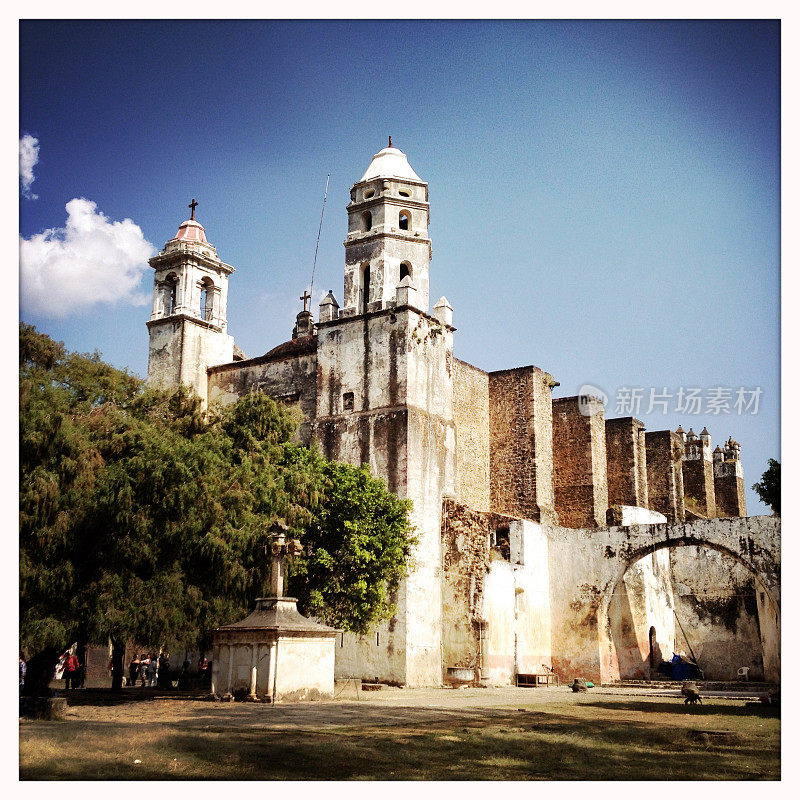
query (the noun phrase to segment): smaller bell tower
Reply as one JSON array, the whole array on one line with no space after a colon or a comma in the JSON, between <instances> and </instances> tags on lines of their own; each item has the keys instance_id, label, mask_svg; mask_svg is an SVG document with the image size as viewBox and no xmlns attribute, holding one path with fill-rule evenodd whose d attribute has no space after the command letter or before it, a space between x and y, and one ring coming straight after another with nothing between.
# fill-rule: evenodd
<instances>
[{"instance_id":1,"label":"smaller bell tower","mask_svg":"<svg viewBox=\"0 0 800 800\"><path fill-rule=\"evenodd\" d=\"M205 404L207 400L207 367L233 362L234 339L227 332L226 316L228 279L234 268L220 260L214 246L208 242L203 226L195 218L196 200L189 204L192 216L180 225L176 235L166 243L161 253L149 260L150 265L155 270L152 313L147 323L150 339L147 383L154 387L173 389L181 385L191 386Z\"/></svg>"}]
</instances>

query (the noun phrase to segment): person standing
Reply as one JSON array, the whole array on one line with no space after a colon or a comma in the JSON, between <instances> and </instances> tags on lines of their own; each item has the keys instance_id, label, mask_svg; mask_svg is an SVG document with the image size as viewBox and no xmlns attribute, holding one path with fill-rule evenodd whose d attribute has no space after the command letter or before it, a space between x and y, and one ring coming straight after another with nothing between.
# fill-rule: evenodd
<instances>
[{"instance_id":1,"label":"person standing","mask_svg":"<svg viewBox=\"0 0 800 800\"><path fill-rule=\"evenodd\" d=\"M149 687L155 687L157 682L158 661L156 657L152 655L147 666L147 682Z\"/></svg>"},{"instance_id":2,"label":"person standing","mask_svg":"<svg viewBox=\"0 0 800 800\"><path fill-rule=\"evenodd\" d=\"M63 675L65 682L65 690L78 688L79 671L81 665L76 655L70 652L67 656L64 665Z\"/></svg>"},{"instance_id":3,"label":"person standing","mask_svg":"<svg viewBox=\"0 0 800 800\"><path fill-rule=\"evenodd\" d=\"M139 660L138 655L134 654L133 658L129 665L129 686L135 687L136 683L136 679L139 671Z\"/></svg>"},{"instance_id":4,"label":"person standing","mask_svg":"<svg viewBox=\"0 0 800 800\"><path fill-rule=\"evenodd\" d=\"M139 676L141 680L141 687L144 688L147 684L147 669L149 665L150 660L147 654L143 653L140 658Z\"/></svg>"},{"instance_id":5,"label":"person standing","mask_svg":"<svg viewBox=\"0 0 800 800\"><path fill-rule=\"evenodd\" d=\"M204 687L206 684L206 677L208 673L209 664L208 660L204 655L199 659L198 666L200 681L200 686Z\"/></svg>"},{"instance_id":6,"label":"person standing","mask_svg":"<svg viewBox=\"0 0 800 800\"><path fill-rule=\"evenodd\" d=\"M165 653L159 657L158 672L158 678L157 685L163 689L171 689L172 687L170 673L170 669L169 654Z\"/></svg>"},{"instance_id":7,"label":"person standing","mask_svg":"<svg viewBox=\"0 0 800 800\"><path fill-rule=\"evenodd\" d=\"M22 652L20 652L19 657L19 690L21 695L24 688L26 672L27 672L27 665Z\"/></svg>"}]
</instances>

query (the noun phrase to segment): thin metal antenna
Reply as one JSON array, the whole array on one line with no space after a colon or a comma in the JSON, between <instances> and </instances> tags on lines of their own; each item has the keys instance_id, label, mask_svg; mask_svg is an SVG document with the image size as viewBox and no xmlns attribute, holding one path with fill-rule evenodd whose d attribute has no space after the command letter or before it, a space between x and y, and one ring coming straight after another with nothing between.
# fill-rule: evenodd
<instances>
[{"instance_id":1,"label":"thin metal antenna","mask_svg":"<svg viewBox=\"0 0 800 800\"><path fill-rule=\"evenodd\" d=\"M321 217L319 227L312 270L310 293L313 297L313 287L315 270L317 258L322 225L324 217L325 204L326 202L330 174L327 174L326 183L322 207Z\"/></svg>"}]
</instances>

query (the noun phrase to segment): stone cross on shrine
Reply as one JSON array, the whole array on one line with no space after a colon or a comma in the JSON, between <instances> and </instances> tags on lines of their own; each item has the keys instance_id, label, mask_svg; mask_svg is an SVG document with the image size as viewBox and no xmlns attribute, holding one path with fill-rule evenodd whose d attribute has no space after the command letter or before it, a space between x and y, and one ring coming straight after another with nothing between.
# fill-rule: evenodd
<instances>
[{"instance_id":1,"label":"stone cross on shrine","mask_svg":"<svg viewBox=\"0 0 800 800\"><path fill-rule=\"evenodd\" d=\"M300 298L303 302L303 310L304 312L308 311L308 302L312 298L308 291L304 291L304 294Z\"/></svg>"},{"instance_id":2,"label":"stone cross on shrine","mask_svg":"<svg viewBox=\"0 0 800 800\"><path fill-rule=\"evenodd\" d=\"M272 534L269 549L271 565L270 576L270 596L274 598L284 598L284 587L285 565L286 558L302 554L303 549L298 539L287 540L284 531Z\"/></svg>"}]
</instances>

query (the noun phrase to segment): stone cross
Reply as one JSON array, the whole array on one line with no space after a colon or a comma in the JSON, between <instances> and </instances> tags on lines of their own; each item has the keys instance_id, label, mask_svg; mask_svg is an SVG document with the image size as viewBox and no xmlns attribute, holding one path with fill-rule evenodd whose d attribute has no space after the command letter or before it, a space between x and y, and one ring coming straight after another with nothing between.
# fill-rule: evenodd
<instances>
[{"instance_id":1,"label":"stone cross","mask_svg":"<svg viewBox=\"0 0 800 800\"><path fill-rule=\"evenodd\" d=\"M198 204L194 198L188 207L191 209L191 220L195 220L195 208L196 208Z\"/></svg>"},{"instance_id":2,"label":"stone cross","mask_svg":"<svg viewBox=\"0 0 800 800\"><path fill-rule=\"evenodd\" d=\"M308 309L307 308L308 301L311 299L311 295L306 291L304 291L304 293L300 298L303 302L303 310L305 313Z\"/></svg>"},{"instance_id":3,"label":"stone cross","mask_svg":"<svg viewBox=\"0 0 800 800\"><path fill-rule=\"evenodd\" d=\"M287 540L284 532L272 534L269 548L271 565L270 578L270 596L280 598L284 597L284 582L286 558L302 554L303 549L298 539Z\"/></svg>"}]
</instances>

